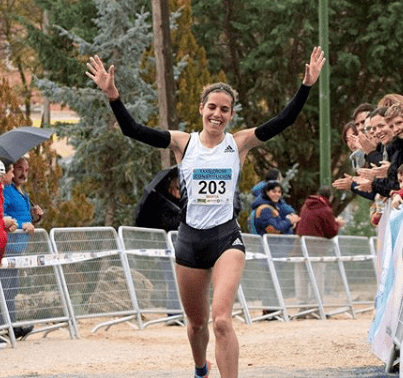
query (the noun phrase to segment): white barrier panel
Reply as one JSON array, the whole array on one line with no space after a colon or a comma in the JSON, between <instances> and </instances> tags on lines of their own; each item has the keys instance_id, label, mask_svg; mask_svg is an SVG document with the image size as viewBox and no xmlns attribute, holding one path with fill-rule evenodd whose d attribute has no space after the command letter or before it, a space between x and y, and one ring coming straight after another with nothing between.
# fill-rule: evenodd
<instances>
[{"instance_id":1,"label":"white barrier panel","mask_svg":"<svg viewBox=\"0 0 403 378\"><path fill-rule=\"evenodd\" d=\"M137 276L141 276L142 286L138 285L133 277L134 290L138 299L139 312L141 315L141 327L145 327L149 325L162 322L175 323L180 325L184 325L184 313L179 296L179 292L176 279L173 250L168 244L167 234L164 230L134 227L122 226L118 229L120 238L121 238L131 272L135 272Z\"/></svg>"},{"instance_id":2,"label":"white barrier panel","mask_svg":"<svg viewBox=\"0 0 403 378\"><path fill-rule=\"evenodd\" d=\"M325 319L322 304L316 288L315 280L310 263L305 256L301 247L301 239L296 235L285 235L265 234L263 238L269 258L273 265L276 273L287 313L290 319L299 318L320 318Z\"/></svg>"},{"instance_id":3,"label":"white barrier panel","mask_svg":"<svg viewBox=\"0 0 403 378\"><path fill-rule=\"evenodd\" d=\"M309 236L301 236L301 245L305 256L310 264L311 273L314 277L313 283L315 291L319 297L326 317L342 313L350 314L354 318L355 316L350 292L343 264L339 259L337 246L335 239L331 239Z\"/></svg>"},{"instance_id":4,"label":"white barrier panel","mask_svg":"<svg viewBox=\"0 0 403 378\"><path fill-rule=\"evenodd\" d=\"M77 329L71 320L71 316L66 299L66 294L61 279L57 264L47 264L46 262L53 261L55 257L47 232L42 229L36 229L34 234L30 235L20 230L9 235L9 239L6 248L6 253L0 271L0 279L9 317L14 327L28 326L35 325L34 331L26 336L41 332L46 336L50 332L61 328L68 327L71 338L77 337ZM2 318L0 323L5 323Z\"/></svg>"},{"instance_id":5,"label":"white barrier panel","mask_svg":"<svg viewBox=\"0 0 403 378\"><path fill-rule=\"evenodd\" d=\"M288 321L288 317L277 276L273 265L265 249L263 242L263 238L259 235L245 234L244 232L242 235L246 249L246 259L245 266L241 282L241 287L248 313L251 321L268 320L275 320Z\"/></svg>"},{"instance_id":6,"label":"white barrier panel","mask_svg":"<svg viewBox=\"0 0 403 378\"><path fill-rule=\"evenodd\" d=\"M53 228L50 233L50 238L59 260L64 261L60 268L68 295L68 302L75 320L88 318L111 317L116 318L110 323L102 323L95 327L94 332L101 326L106 326L137 319L139 315L136 299L129 274L128 267L122 254L123 247L115 229L111 227L79 227L77 228Z\"/></svg>"},{"instance_id":7,"label":"white barrier panel","mask_svg":"<svg viewBox=\"0 0 403 378\"><path fill-rule=\"evenodd\" d=\"M374 308L377 285L375 266L376 255L373 254L370 248L370 243L368 237L341 235L335 237L334 240L338 248L339 258L343 265L346 276L355 314L367 311L372 311Z\"/></svg>"},{"instance_id":8,"label":"white barrier panel","mask_svg":"<svg viewBox=\"0 0 403 378\"><path fill-rule=\"evenodd\" d=\"M0 314L3 324L0 324L0 339L4 342L15 348L16 341L11 320L7 307L6 300L3 291L2 285L0 279Z\"/></svg>"}]
</instances>

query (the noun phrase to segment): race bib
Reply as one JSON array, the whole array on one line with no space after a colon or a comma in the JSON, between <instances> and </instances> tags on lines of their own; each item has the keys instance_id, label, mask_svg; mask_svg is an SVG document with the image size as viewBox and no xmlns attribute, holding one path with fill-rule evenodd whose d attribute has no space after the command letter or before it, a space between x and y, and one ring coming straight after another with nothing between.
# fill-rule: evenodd
<instances>
[{"instance_id":1,"label":"race bib","mask_svg":"<svg viewBox=\"0 0 403 378\"><path fill-rule=\"evenodd\" d=\"M190 200L195 204L206 205L214 205L231 204L233 200L233 190L232 169L224 168L204 168L202 169L194 169L192 177L192 195Z\"/></svg>"}]
</instances>

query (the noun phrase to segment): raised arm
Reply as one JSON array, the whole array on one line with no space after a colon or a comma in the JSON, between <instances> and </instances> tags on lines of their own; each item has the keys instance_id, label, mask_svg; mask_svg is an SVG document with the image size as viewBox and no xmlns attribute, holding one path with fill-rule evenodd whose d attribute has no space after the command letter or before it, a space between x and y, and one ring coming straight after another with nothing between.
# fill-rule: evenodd
<instances>
[{"instance_id":1,"label":"raised arm","mask_svg":"<svg viewBox=\"0 0 403 378\"><path fill-rule=\"evenodd\" d=\"M107 72L103 63L99 57L96 54L94 57L90 57L90 62L86 64L90 72L86 71L86 75L92 79L97 85L107 96L110 101L115 100L119 98L119 94L118 90L115 85L114 76L114 67L112 64Z\"/></svg>"},{"instance_id":2,"label":"raised arm","mask_svg":"<svg viewBox=\"0 0 403 378\"><path fill-rule=\"evenodd\" d=\"M280 114L258 127L250 129L243 130L238 133L237 138L238 147L242 153L246 154L250 149L256 147L272 138L281 132L287 127L294 123L298 115L302 109L308 97L311 86L315 84L319 76L323 66L326 61L323 50L319 47L315 47L312 51L309 64L305 64L305 72L303 81L301 86L296 94L290 102Z\"/></svg>"},{"instance_id":3,"label":"raised arm","mask_svg":"<svg viewBox=\"0 0 403 378\"><path fill-rule=\"evenodd\" d=\"M120 99L118 90L115 84L114 75L114 66L112 65L107 72L103 63L99 57L95 56L90 58L90 62L86 64L90 72L87 71L86 73L108 97L112 110L121 129L123 134L134 139L158 148L166 148L171 146L171 133L168 131L151 128L145 126L135 121Z\"/></svg>"},{"instance_id":4,"label":"raised arm","mask_svg":"<svg viewBox=\"0 0 403 378\"><path fill-rule=\"evenodd\" d=\"M315 84L319 77L322 69L326 61L323 50L319 47L314 47L313 51L312 51L310 59L310 63L305 65L305 73L304 78L302 84L309 86L311 86Z\"/></svg>"}]
</instances>

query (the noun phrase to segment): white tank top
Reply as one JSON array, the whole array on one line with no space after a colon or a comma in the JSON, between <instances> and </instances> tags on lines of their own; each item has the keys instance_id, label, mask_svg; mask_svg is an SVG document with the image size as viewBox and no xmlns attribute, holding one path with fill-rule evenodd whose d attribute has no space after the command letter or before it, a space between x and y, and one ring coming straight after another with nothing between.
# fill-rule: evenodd
<instances>
[{"instance_id":1,"label":"white tank top","mask_svg":"<svg viewBox=\"0 0 403 378\"><path fill-rule=\"evenodd\" d=\"M205 147L200 141L199 133L192 133L183 159L179 166L179 173L182 196L184 202L185 222L190 226L197 229L208 229L224 223L234 218L234 196L237 189L240 173L240 162L238 149L232 134L226 133L223 141L218 145L212 148Z\"/></svg>"}]
</instances>

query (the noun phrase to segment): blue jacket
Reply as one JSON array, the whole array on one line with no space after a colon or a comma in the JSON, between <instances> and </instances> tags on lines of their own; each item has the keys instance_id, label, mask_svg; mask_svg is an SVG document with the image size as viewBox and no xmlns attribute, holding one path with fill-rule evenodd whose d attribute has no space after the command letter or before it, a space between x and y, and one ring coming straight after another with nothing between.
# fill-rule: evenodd
<instances>
[{"instance_id":1,"label":"blue jacket","mask_svg":"<svg viewBox=\"0 0 403 378\"><path fill-rule=\"evenodd\" d=\"M16 220L18 224L18 228L21 229L23 223L32 223L31 207L28 195L26 193L22 194L16 187L13 183L4 187L4 216L10 216Z\"/></svg>"},{"instance_id":2,"label":"blue jacket","mask_svg":"<svg viewBox=\"0 0 403 378\"><path fill-rule=\"evenodd\" d=\"M261 195L252 203L252 211L250 223L252 233L262 235L266 233L283 234L293 234L293 225L290 220L285 217L289 214L295 213L294 209L281 198L277 203L264 199Z\"/></svg>"}]
</instances>

